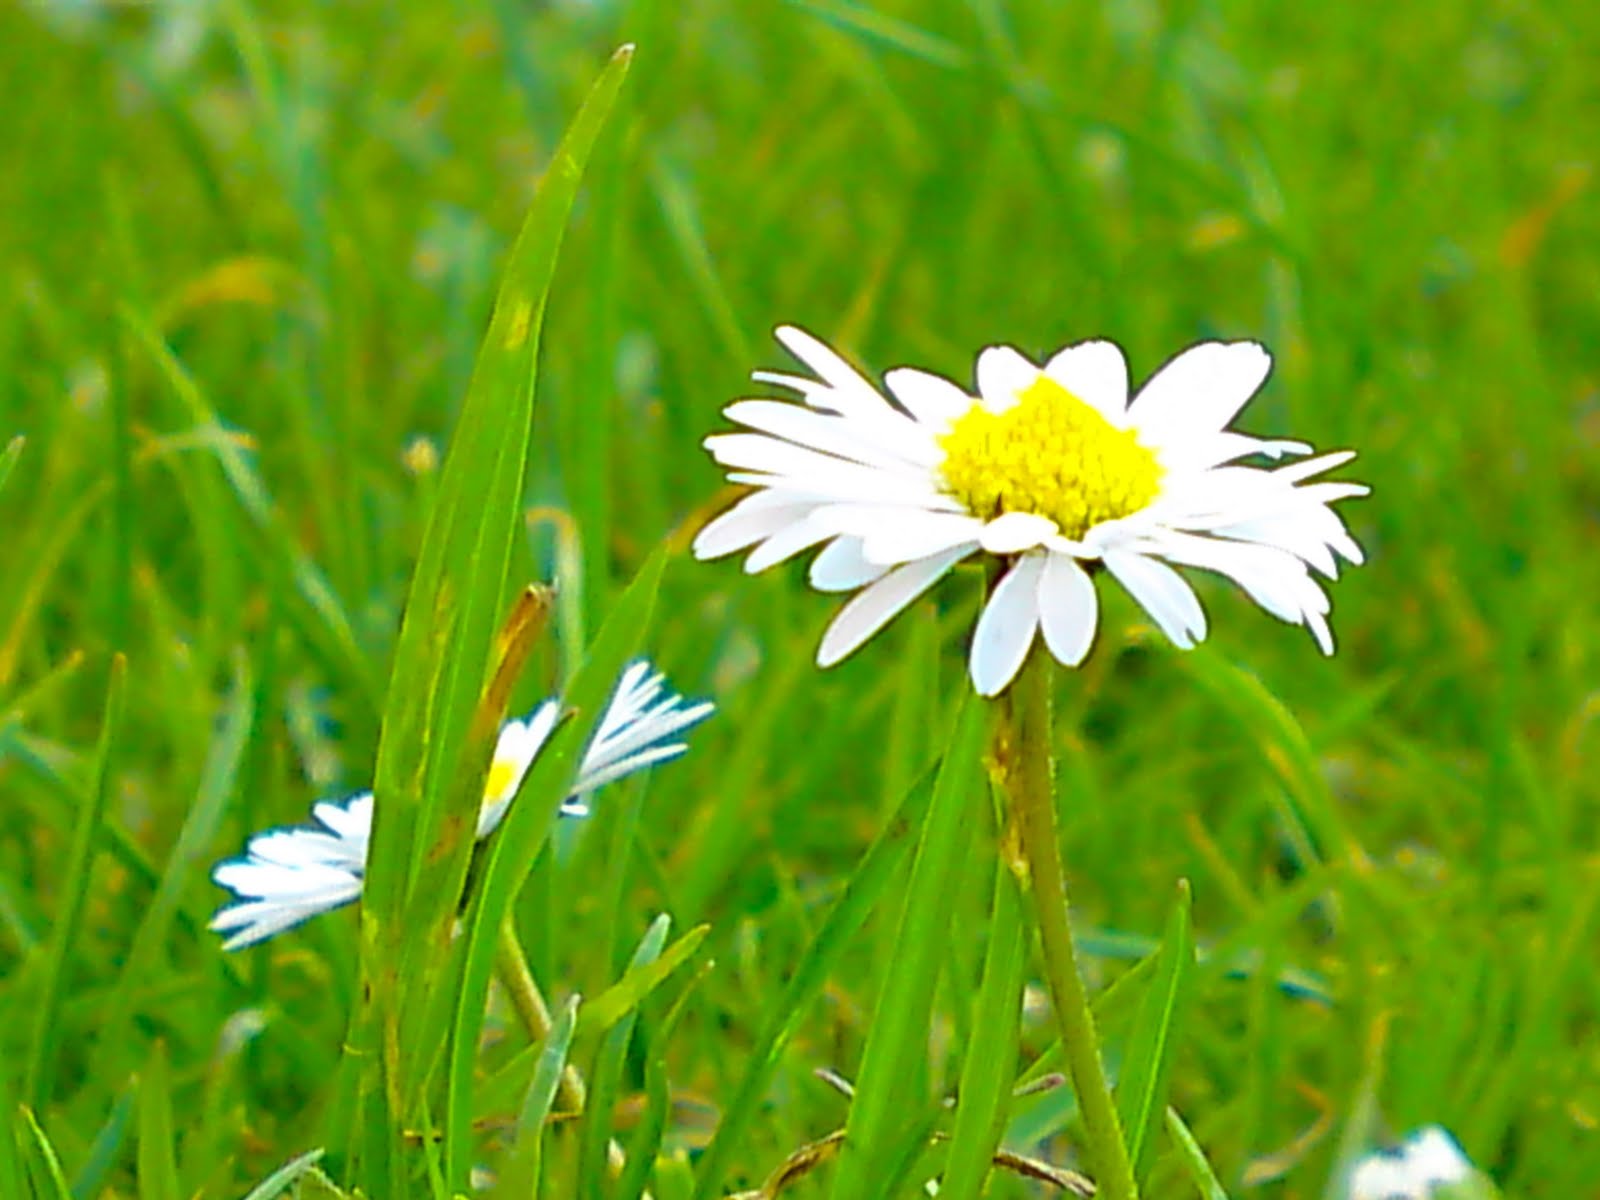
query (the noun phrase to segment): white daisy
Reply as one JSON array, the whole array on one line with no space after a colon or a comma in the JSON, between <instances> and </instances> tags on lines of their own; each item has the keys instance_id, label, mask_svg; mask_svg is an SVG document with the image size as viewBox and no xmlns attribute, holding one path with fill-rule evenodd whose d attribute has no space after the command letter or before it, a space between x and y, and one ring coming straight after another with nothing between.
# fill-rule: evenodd
<instances>
[{"instance_id":1,"label":"white daisy","mask_svg":"<svg viewBox=\"0 0 1600 1200\"><path fill-rule=\"evenodd\" d=\"M223 949L231 950L254 944L314 916L357 899L362 890L373 811L373 795L364 792L343 804L324 802L314 805L313 816L320 825L275 830L250 838L244 858L222 862L213 872L213 879L241 899L216 913L210 928L228 935ZM715 711L711 702L691 704L665 688L665 678L642 659L626 667L584 753L571 793L560 809L567 816L587 815L589 794L608 783L684 753L688 745L677 736ZM527 772L552 732L561 713L560 701L551 698L537 707L526 719L509 721L501 730L487 779L476 835L484 839L498 827Z\"/></svg>"},{"instance_id":2,"label":"white daisy","mask_svg":"<svg viewBox=\"0 0 1600 1200\"><path fill-rule=\"evenodd\" d=\"M1431 1126L1415 1133L1397 1147L1375 1152L1358 1162L1350 1177L1347 1200L1427 1200L1435 1195L1437 1189L1465 1183L1478 1177L1472 1165L1452 1136L1439 1126Z\"/></svg>"},{"instance_id":3,"label":"white daisy","mask_svg":"<svg viewBox=\"0 0 1600 1200\"><path fill-rule=\"evenodd\" d=\"M245 857L220 863L213 872L213 881L240 896L240 901L217 912L209 928L227 935L222 949L233 950L259 942L322 912L338 908L361 895L374 797L364 792L343 803L321 802L313 807L313 817L323 826L274 830L250 839Z\"/></svg>"},{"instance_id":4,"label":"white daisy","mask_svg":"<svg viewBox=\"0 0 1600 1200\"><path fill-rule=\"evenodd\" d=\"M1176 645L1187 649L1206 635L1206 619L1195 593L1173 564L1213 570L1234 579L1268 613L1308 627L1325 653L1332 653L1328 598L1312 573L1336 577L1339 557L1359 564L1363 553L1329 505L1369 490L1355 483L1310 480L1353 459L1353 452L1331 453L1271 469L1239 465L1239 458L1310 455L1305 443L1260 439L1226 428L1268 376L1271 356L1256 342L1201 342L1169 361L1131 397L1123 352L1107 340L1066 346L1040 368L1010 346L990 346L977 357L975 398L947 379L910 367L883 376L891 401L824 343L787 325L775 335L817 378L757 371L755 379L797 391L805 402L742 399L724 410L729 419L754 431L712 435L704 443L732 481L756 489L702 529L693 544L697 558L714 558L749 549L745 570L754 573L821 544L808 578L821 591L854 592L824 635L816 658L825 667L846 657L962 560L981 553L998 559L1003 571L977 623L970 654L971 680L983 696L1001 692L1021 667L1037 633L1060 663L1081 664L1095 640L1098 603L1089 570L1103 565Z\"/></svg>"}]
</instances>

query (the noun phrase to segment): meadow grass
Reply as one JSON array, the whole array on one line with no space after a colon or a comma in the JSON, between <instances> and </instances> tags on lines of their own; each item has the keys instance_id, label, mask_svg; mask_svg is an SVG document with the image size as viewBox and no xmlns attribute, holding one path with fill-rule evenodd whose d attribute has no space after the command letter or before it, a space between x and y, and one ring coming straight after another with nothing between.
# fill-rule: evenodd
<instances>
[{"instance_id":1,"label":"meadow grass","mask_svg":"<svg viewBox=\"0 0 1600 1200\"><path fill-rule=\"evenodd\" d=\"M330 1176L394 1155L372 1196L438 1195L474 1161L564 1196L714 1197L747 1187L845 1124L850 1102L817 1069L855 1079L895 953L917 831L940 803L980 581L962 575L834 670L811 665L834 600L809 593L796 566L754 577L688 558L686 539L728 496L699 442L757 367L788 367L771 327L797 322L876 369L910 361L966 382L976 348L1000 340L1039 354L1089 335L1118 339L1140 379L1198 337L1259 337L1277 363L1245 426L1362 454L1348 473L1375 489L1346 512L1370 562L1333 585L1335 658L1219 581L1201 581L1213 636L1182 655L1114 596L1088 666L1055 675L1063 847L1111 1073L1136 1060L1165 930L1193 930L1169 1097L1231 1196L1336 1197L1339 1166L1376 1139L1438 1121L1515 1197L1591 1195L1600 1180L1595 724L1600 666L1600 390L1595 368L1600 222L1591 187L1597 17L1584 6L1176 4L664 2L381 6L170 2L141 6L36 3L0 7L0 263L0 525L7 543L0 626L0 1196L241 1197L292 1158L322 1148ZM402 1113L375 1110L361 1015L375 960L420 973L397 898L384 893L385 943L363 946L353 908L231 956L204 926L223 896L208 872L253 833L470 742L459 702L444 745L389 733L434 728L399 630L431 515L443 504L507 540L508 570L458 547L477 655L525 582L560 578L554 622L513 693L516 713L569 682L592 698L636 646L718 709L683 760L606 791L590 820L558 823L536 858L496 869L557 1029L533 1046L501 991L448 1025L483 1034L448 1060L456 1090ZM1060 1070L1039 975L995 868L993 806L977 785L937 911L923 909L926 1026L901 1038L907 1073L863 1100L901 1121L902 1194L975 1143L941 1102ZM499 278L556 145L616 46L637 56L588 164L547 299L524 488L445 475ZM1046 1086L1010 1103L1006 1148L1073 1165L1071 1091ZM1150 1148L1150 1198L1192 1194L1184 1130L1160 1128ZM1016 973L1027 981L1017 1062L983 1060ZM404 1056L445 1055L431 1009L409 1024ZM554 1099L563 1055L589 1087L581 1119ZM406 879L401 830L382 851L390 887ZM1012 1173L995 1174L991 1196L1046 1194ZM783 1194L828 1195L826 1162Z\"/></svg>"}]
</instances>

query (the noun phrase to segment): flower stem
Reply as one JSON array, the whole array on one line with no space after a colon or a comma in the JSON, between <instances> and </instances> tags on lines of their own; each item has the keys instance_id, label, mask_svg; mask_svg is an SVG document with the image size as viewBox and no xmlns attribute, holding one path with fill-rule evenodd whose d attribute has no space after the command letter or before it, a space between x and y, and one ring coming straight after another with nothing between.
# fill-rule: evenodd
<instances>
[{"instance_id":1,"label":"flower stem","mask_svg":"<svg viewBox=\"0 0 1600 1200\"><path fill-rule=\"evenodd\" d=\"M1010 798L1016 848L1011 865L1033 900L1038 920L1048 983L1086 1136L1088 1155L1102 1200L1137 1200L1137 1185L1101 1057L1093 1017L1080 972L1070 922L1055 807L1049 656L1035 648L1003 700L1004 718L997 727L996 760Z\"/></svg>"}]
</instances>

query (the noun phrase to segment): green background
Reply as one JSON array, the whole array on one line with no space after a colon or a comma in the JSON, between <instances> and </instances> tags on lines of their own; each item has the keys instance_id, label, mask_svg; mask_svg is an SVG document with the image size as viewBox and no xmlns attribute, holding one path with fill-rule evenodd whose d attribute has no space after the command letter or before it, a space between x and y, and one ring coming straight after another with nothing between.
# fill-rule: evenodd
<instances>
[{"instance_id":1,"label":"green background","mask_svg":"<svg viewBox=\"0 0 1600 1200\"><path fill-rule=\"evenodd\" d=\"M230 958L203 924L222 897L207 872L255 829L304 820L312 800L366 787L405 587L504 254L556 139L613 47L636 41L636 66L584 184L550 301L517 580L563 576L557 639L535 657L518 703L548 695L651 548L676 539L648 645L680 690L719 703L686 760L611 792L593 821L564 827L520 903L536 973L555 997L603 990L658 912L712 927L698 960L645 1006L645 1027L684 1000L662 1053L673 1092L662 1156L687 1161L706 1142L797 959L898 797L935 762L962 672L977 583L960 577L839 668L818 673L810 658L836 600L809 593L795 564L749 580L732 563L694 564L680 548L727 496L699 442L757 367L787 369L772 326L800 323L874 371L911 362L968 383L976 349L1001 340L1037 356L1085 336L1115 337L1140 379L1199 337L1258 337L1275 352L1276 372L1239 424L1361 454L1342 474L1374 489L1342 509L1370 559L1333 586L1336 658L1213 578L1199 581L1214 632L1192 655L1170 651L1106 588L1105 636L1086 669L1059 676L1066 859L1096 982L1112 981L1160 938L1177 877L1193 882L1200 968L1172 1096L1235 1195L1318 1197L1351 1147L1437 1120L1515 1195L1574 1195L1600 1177L1600 969L1595 944L1600 537L1600 221L1593 190L1596 18L1587 7L1441 0L1415 5L728 2L243 6L177 1L149 5L23 4L0 7L0 440L27 437L0 501L0 1075L18 1100L53 922L83 903L54 1034L57 1070L37 1117L80 1195L138 1195L135 1096L170 1095L181 1193L230 1196L320 1140L355 982L355 918L347 911ZM843 1124L846 1101L811 1072L854 1073L897 922L885 902L841 954L734 1153L732 1185L753 1186L786 1155ZM950 1091L969 1040L989 902L988 866L975 854L954 915L918 1104ZM89 800L111 653L130 667L94 869L68 886L73 817ZM1007 1144L1058 1162L1069 1158L1062 1092L1029 1101ZM638 1042L622 1069L617 1129L636 1121L646 1053ZM1029 1062L1050 1038L1042 993L1023 1021ZM1164 1142L1152 1195L1187 1194ZM140 328L166 341L194 391L160 368ZM296 584L313 568L329 588L316 604ZM186 842L177 833L197 805L214 815ZM1127 1019L1106 1020L1110 1059Z\"/></svg>"}]
</instances>

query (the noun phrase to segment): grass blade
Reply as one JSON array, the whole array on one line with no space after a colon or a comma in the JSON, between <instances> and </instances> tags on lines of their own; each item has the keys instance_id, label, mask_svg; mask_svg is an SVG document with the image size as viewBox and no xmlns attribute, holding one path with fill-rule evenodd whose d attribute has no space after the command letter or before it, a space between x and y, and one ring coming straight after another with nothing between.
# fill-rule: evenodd
<instances>
[{"instance_id":1,"label":"grass blade","mask_svg":"<svg viewBox=\"0 0 1600 1200\"><path fill-rule=\"evenodd\" d=\"M953 905L950 898L959 878L964 852L970 848L970 831L979 785L979 757L989 713L989 706L968 700L959 711L949 749L940 768L908 888L895 951L874 1014L850 1111L832 1194L835 1200L852 1200L879 1195L881 1183L893 1171L910 1123L924 1107L906 1094L906 1081L918 1077L926 1054L928 1026Z\"/></svg>"},{"instance_id":2,"label":"grass blade","mask_svg":"<svg viewBox=\"0 0 1600 1200\"><path fill-rule=\"evenodd\" d=\"M68 862L62 877L61 910L52 929L42 989L35 1008L35 1020L24 1077L25 1091L34 1109L43 1110L52 1095L57 1043L61 1033L61 1004L67 968L75 950L90 882L90 873L112 779L113 754L121 727L126 677L126 660L120 653L112 658L102 726L91 784L74 826Z\"/></svg>"},{"instance_id":3,"label":"grass blade","mask_svg":"<svg viewBox=\"0 0 1600 1200\"><path fill-rule=\"evenodd\" d=\"M519 1113L515 1135L493 1193L496 1200L509 1200L538 1195L544 1133L567 1061L580 1007L580 998L573 995L561 1009L540 1052Z\"/></svg>"},{"instance_id":4,"label":"grass blade","mask_svg":"<svg viewBox=\"0 0 1600 1200\"><path fill-rule=\"evenodd\" d=\"M637 1019L637 1008L631 1008L606 1032L596 1053L594 1067L589 1080L590 1089L582 1119L577 1194L599 1200L605 1193L615 1108L625 1056ZM650 926L629 962L628 975L644 972L660 959L671 924L668 914L661 914Z\"/></svg>"},{"instance_id":5,"label":"grass blade","mask_svg":"<svg viewBox=\"0 0 1600 1200\"><path fill-rule=\"evenodd\" d=\"M243 1200L275 1200L303 1177L314 1171L325 1152L321 1149L314 1149L296 1157L277 1169L248 1193Z\"/></svg>"},{"instance_id":6,"label":"grass blade","mask_svg":"<svg viewBox=\"0 0 1600 1200\"><path fill-rule=\"evenodd\" d=\"M164 1044L157 1042L141 1075L139 1089L139 1122L137 1156L139 1200L184 1200L176 1163L170 1075Z\"/></svg>"},{"instance_id":7,"label":"grass blade","mask_svg":"<svg viewBox=\"0 0 1600 1200\"><path fill-rule=\"evenodd\" d=\"M455 1187L468 1167L472 1090L476 1049L502 924L546 839L571 780L577 748L586 743L625 662L636 654L651 621L667 553L664 546L646 563L612 611L568 691L566 703L573 717L557 728L533 764L500 829L489 842L482 884L474 897L467 920L464 967L448 1037L449 1045L445 1130L447 1175Z\"/></svg>"},{"instance_id":8,"label":"grass blade","mask_svg":"<svg viewBox=\"0 0 1600 1200\"><path fill-rule=\"evenodd\" d=\"M957 1107L947 1163L940 1186L940 1196L946 1200L963 1200L980 1196L1009 1115L1011 1089L1015 1076L1024 978L1027 965L1028 939L1016 876L997 855L994 898L989 925L989 945L959 1086Z\"/></svg>"},{"instance_id":9,"label":"grass blade","mask_svg":"<svg viewBox=\"0 0 1600 1200\"><path fill-rule=\"evenodd\" d=\"M1195 960L1191 926L1191 892L1187 881L1181 879L1155 973L1141 1002L1116 1091L1117 1107L1136 1173L1142 1181L1153 1151L1157 1123L1166 1107L1172 1065L1180 1043L1188 976Z\"/></svg>"},{"instance_id":10,"label":"grass blade","mask_svg":"<svg viewBox=\"0 0 1600 1200\"><path fill-rule=\"evenodd\" d=\"M368 1056L364 1090L369 1097L384 1089L388 1108L414 1111L439 1044L400 1024L426 1024L431 993L448 982L453 954L450 932L473 844L478 805L500 713L483 711L484 694L520 513L531 434L538 350L546 301L563 235L585 162L627 73L632 48L624 46L600 75L549 165L509 258L438 489L406 605L382 723L375 775L376 811L362 914L362 970L369 1006L357 1016L351 1042L354 1053ZM392 1193L396 1176L392 1169L381 1179L366 1179L369 1192ZM447 1166L453 1186L466 1189L465 1162L449 1160ZM401 1058L402 1046L424 1047L418 1056Z\"/></svg>"},{"instance_id":11,"label":"grass blade","mask_svg":"<svg viewBox=\"0 0 1600 1200\"><path fill-rule=\"evenodd\" d=\"M932 791L926 778L912 788L862 860L798 964L752 1052L744 1074L724 1110L712 1142L699 1160L692 1200L710 1200L718 1196L736 1151L784 1052L838 959L884 894L909 848L913 832L919 827Z\"/></svg>"},{"instance_id":12,"label":"grass blade","mask_svg":"<svg viewBox=\"0 0 1600 1200\"><path fill-rule=\"evenodd\" d=\"M0 453L0 491L4 488L21 453L26 439L20 434L11 439Z\"/></svg>"},{"instance_id":13,"label":"grass blade","mask_svg":"<svg viewBox=\"0 0 1600 1200\"><path fill-rule=\"evenodd\" d=\"M1210 1165L1202 1149L1175 1109L1168 1107L1164 1113L1167 1130L1179 1152L1179 1156L1190 1178L1204 1200L1229 1200L1228 1195Z\"/></svg>"},{"instance_id":14,"label":"grass blade","mask_svg":"<svg viewBox=\"0 0 1600 1200\"><path fill-rule=\"evenodd\" d=\"M687 932L669 949L646 961L631 965L620 980L585 1006L579 1029L579 1035L586 1038L601 1035L637 1008L650 993L695 954L710 930L710 925L701 925Z\"/></svg>"},{"instance_id":15,"label":"grass blade","mask_svg":"<svg viewBox=\"0 0 1600 1200\"><path fill-rule=\"evenodd\" d=\"M57 1154L31 1108L22 1106L18 1122L25 1147L24 1153L32 1186L31 1195L37 1200L73 1200Z\"/></svg>"}]
</instances>

